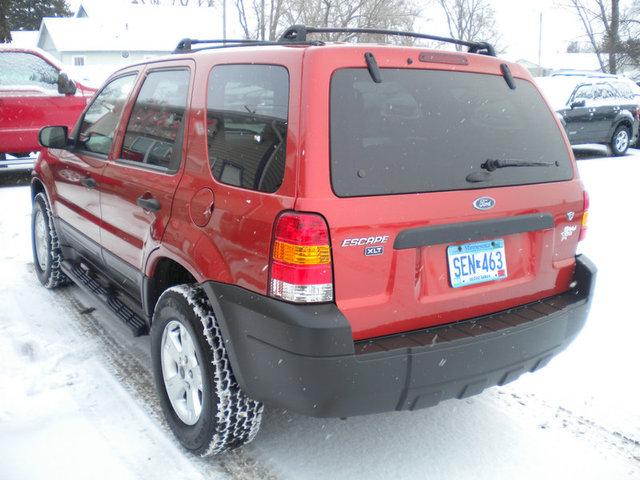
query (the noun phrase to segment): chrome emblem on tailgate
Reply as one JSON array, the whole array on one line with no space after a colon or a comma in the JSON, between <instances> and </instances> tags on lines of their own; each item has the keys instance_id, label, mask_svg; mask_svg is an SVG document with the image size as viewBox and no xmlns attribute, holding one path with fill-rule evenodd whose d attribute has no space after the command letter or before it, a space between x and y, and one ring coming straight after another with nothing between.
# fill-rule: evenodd
<instances>
[{"instance_id":1,"label":"chrome emblem on tailgate","mask_svg":"<svg viewBox=\"0 0 640 480\"><path fill-rule=\"evenodd\" d=\"M480 197L474 200L473 204L474 208L478 209L479 210L486 210L490 209L494 207L496 202L493 198L484 196L486 197Z\"/></svg>"}]
</instances>

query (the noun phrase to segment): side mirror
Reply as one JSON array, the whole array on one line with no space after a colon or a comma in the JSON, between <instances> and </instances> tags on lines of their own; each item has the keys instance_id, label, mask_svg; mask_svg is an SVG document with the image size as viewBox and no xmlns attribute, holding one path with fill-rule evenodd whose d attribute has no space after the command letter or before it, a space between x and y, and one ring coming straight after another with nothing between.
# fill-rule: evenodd
<instances>
[{"instance_id":1,"label":"side mirror","mask_svg":"<svg viewBox=\"0 0 640 480\"><path fill-rule=\"evenodd\" d=\"M65 149L68 145L68 128L65 126L50 126L40 129L38 137L39 142L43 147L59 149Z\"/></svg>"},{"instance_id":2,"label":"side mirror","mask_svg":"<svg viewBox=\"0 0 640 480\"><path fill-rule=\"evenodd\" d=\"M58 89L58 93L66 95L74 95L77 89L76 84L70 79L66 73L60 71L58 78L57 85Z\"/></svg>"},{"instance_id":3,"label":"side mirror","mask_svg":"<svg viewBox=\"0 0 640 480\"><path fill-rule=\"evenodd\" d=\"M582 100L574 101L570 104L570 108L572 109L581 107L585 107L586 103L586 102L583 98Z\"/></svg>"}]
</instances>

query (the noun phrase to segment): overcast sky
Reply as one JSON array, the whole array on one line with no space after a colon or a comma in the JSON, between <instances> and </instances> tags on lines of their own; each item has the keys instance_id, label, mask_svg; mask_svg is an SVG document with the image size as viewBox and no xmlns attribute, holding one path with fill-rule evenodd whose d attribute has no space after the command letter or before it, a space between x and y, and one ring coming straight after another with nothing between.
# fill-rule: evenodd
<instances>
[{"instance_id":1,"label":"overcast sky","mask_svg":"<svg viewBox=\"0 0 640 480\"><path fill-rule=\"evenodd\" d=\"M545 62L545 56L552 56L556 53L565 51L569 41L578 39L584 40L580 24L573 12L556 6L556 0L490 0L496 11L497 26L502 37L501 45L510 59L516 60L521 58L538 63L538 41L541 11L543 15L542 30L542 61ZM431 0L417 0L417 5L424 4L421 17L430 21L419 20L416 24L416 30L449 36L444 17L439 7L435 6ZM233 0L227 0L227 22L236 22L235 6ZM68 0L70 7L75 12L82 0Z\"/></svg>"},{"instance_id":2,"label":"overcast sky","mask_svg":"<svg viewBox=\"0 0 640 480\"><path fill-rule=\"evenodd\" d=\"M584 40L580 23L572 11L558 7L556 0L538 0L534 1L512 0L490 0L495 9L497 28L502 38L500 46L505 49L506 54L516 60L521 58L538 63L538 43L540 27L540 13L542 13L542 61L544 65L545 56L550 56L560 52L565 52L569 42L573 40ZM421 30L448 35L445 19L439 8L435 6L425 7L422 13L423 18L433 18L425 23L419 22Z\"/></svg>"}]
</instances>

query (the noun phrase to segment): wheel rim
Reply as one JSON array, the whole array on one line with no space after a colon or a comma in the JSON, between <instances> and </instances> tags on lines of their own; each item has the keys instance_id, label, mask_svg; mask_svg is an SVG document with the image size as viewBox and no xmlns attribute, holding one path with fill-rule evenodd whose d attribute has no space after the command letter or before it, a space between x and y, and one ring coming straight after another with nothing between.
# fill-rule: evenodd
<instances>
[{"instance_id":1,"label":"wheel rim","mask_svg":"<svg viewBox=\"0 0 640 480\"><path fill-rule=\"evenodd\" d=\"M46 220L42 210L38 209L35 214L34 227L34 237L36 257L39 266L42 271L46 270L47 264L48 254L47 235Z\"/></svg>"},{"instance_id":2,"label":"wheel rim","mask_svg":"<svg viewBox=\"0 0 640 480\"><path fill-rule=\"evenodd\" d=\"M201 366L196 353L193 339L189 332L182 323L176 320L171 320L164 328L161 345L161 361L164 384L167 395L174 410L182 422L188 425L194 425L199 419L202 409L203 391Z\"/></svg>"},{"instance_id":3,"label":"wheel rim","mask_svg":"<svg viewBox=\"0 0 640 480\"><path fill-rule=\"evenodd\" d=\"M627 148L628 144L628 135L627 131L623 129L618 132L615 139L615 143L617 151L621 152L625 150Z\"/></svg>"}]
</instances>

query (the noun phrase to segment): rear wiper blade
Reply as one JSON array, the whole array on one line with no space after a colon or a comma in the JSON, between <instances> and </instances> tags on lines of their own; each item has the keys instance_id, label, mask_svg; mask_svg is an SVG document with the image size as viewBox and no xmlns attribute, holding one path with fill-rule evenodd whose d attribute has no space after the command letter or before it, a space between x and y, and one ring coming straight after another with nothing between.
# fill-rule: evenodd
<instances>
[{"instance_id":1,"label":"rear wiper blade","mask_svg":"<svg viewBox=\"0 0 640 480\"><path fill-rule=\"evenodd\" d=\"M544 167L559 166L559 162L533 162L529 161L509 160L492 159L488 159L483 163L481 164L481 168L490 172L494 171L499 168L516 167Z\"/></svg>"}]
</instances>

